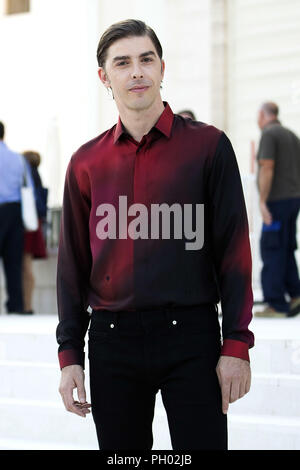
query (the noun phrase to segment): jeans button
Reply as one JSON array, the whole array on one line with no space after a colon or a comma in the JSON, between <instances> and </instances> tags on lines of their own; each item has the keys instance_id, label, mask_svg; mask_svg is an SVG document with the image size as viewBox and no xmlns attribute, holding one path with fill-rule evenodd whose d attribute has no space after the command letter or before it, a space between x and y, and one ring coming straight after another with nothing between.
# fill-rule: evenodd
<instances>
[{"instance_id":1,"label":"jeans button","mask_svg":"<svg viewBox=\"0 0 300 470\"><path fill-rule=\"evenodd\" d=\"M112 322L110 325L111 328L114 328L114 324Z\"/></svg>"},{"instance_id":2,"label":"jeans button","mask_svg":"<svg viewBox=\"0 0 300 470\"><path fill-rule=\"evenodd\" d=\"M174 320L172 321L173 325L176 325L178 323L176 322L178 321Z\"/></svg>"}]
</instances>

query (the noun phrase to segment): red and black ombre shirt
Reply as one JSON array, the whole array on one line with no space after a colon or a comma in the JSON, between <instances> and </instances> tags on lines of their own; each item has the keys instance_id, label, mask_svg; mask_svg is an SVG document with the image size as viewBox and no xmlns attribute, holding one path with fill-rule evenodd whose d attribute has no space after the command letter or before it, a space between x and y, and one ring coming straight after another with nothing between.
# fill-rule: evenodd
<instances>
[{"instance_id":1,"label":"red and black ombre shirt","mask_svg":"<svg viewBox=\"0 0 300 470\"><path fill-rule=\"evenodd\" d=\"M221 302L223 340L221 354L249 360L248 349L254 345L254 337L248 326L252 318L253 297L251 283L252 267L247 216L240 175L234 151L226 134L213 126L174 115L169 105L164 102L165 108L155 126L138 143L127 133L120 120L112 128L80 147L71 158L66 174L58 258L57 283L59 322L57 329L58 353L61 368L73 364L84 364L84 340L90 318L88 309L113 311L142 310L178 306L186 307ZM118 214L119 196L126 196L128 207L136 203L143 204L151 211L151 204L188 205L204 204L204 243L200 250L186 250L186 238L152 238L143 238L121 237L101 239L96 229L101 218L97 209L101 204L109 204L115 207ZM128 215L128 224L134 217Z\"/></svg>"}]
</instances>

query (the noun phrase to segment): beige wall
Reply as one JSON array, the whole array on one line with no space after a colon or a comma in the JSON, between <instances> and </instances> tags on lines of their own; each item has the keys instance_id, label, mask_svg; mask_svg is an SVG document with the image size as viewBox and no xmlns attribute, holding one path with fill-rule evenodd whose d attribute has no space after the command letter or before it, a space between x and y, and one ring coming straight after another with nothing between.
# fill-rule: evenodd
<instances>
[{"instance_id":1,"label":"beige wall","mask_svg":"<svg viewBox=\"0 0 300 470\"><path fill-rule=\"evenodd\" d=\"M300 113L299 109L300 99L300 2L296 0L228 0L228 103L228 132L235 146L242 172L249 172L250 144L251 138L257 143L260 134L256 124L257 109L264 100L273 100L279 104L281 122L300 134Z\"/></svg>"},{"instance_id":2,"label":"beige wall","mask_svg":"<svg viewBox=\"0 0 300 470\"><path fill-rule=\"evenodd\" d=\"M277 102L280 108L280 118L283 124L289 127L300 136L300 1L294 0L224 0L227 26L227 33L225 41L227 64L226 130L232 142L236 152L243 180L249 219L252 249L253 267L253 288L259 288L261 262L259 250L259 239L262 220L260 215L255 180L255 175L249 175L251 154L251 140L257 150L260 134L256 121L258 108L263 101L270 100ZM297 256L300 263L300 254L298 249Z\"/></svg>"},{"instance_id":3,"label":"beige wall","mask_svg":"<svg viewBox=\"0 0 300 470\"><path fill-rule=\"evenodd\" d=\"M6 16L0 18L1 73L0 78L0 119L5 122L7 130L6 138L8 145L20 152L27 149L35 149L42 154L41 174L44 182L50 189L50 206L61 205L64 176L67 163L73 152L81 143L97 134L99 123L99 109L98 82L95 70L95 44L98 34L98 0L31 0L31 13Z\"/></svg>"}]
</instances>

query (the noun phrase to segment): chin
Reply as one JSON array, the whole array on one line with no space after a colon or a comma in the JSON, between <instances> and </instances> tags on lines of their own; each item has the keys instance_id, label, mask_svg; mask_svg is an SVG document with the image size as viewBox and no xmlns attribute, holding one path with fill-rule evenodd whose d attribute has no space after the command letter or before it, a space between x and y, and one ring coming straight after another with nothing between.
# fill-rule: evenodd
<instances>
[{"instance_id":1,"label":"chin","mask_svg":"<svg viewBox=\"0 0 300 470\"><path fill-rule=\"evenodd\" d=\"M138 100L133 101L135 102L130 102L128 105L129 108L133 110L137 110L138 111L147 109L151 106L152 102L149 100L140 99Z\"/></svg>"}]
</instances>

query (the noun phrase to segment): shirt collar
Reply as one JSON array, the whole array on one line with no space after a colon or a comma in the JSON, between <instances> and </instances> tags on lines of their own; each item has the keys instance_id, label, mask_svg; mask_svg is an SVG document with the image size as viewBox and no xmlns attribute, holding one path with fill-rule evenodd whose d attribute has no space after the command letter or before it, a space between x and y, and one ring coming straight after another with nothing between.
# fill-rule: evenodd
<instances>
[{"instance_id":1,"label":"shirt collar","mask_svg":"<svg viewBox=\"0 0 300 470\"><path fill-rule=\"evenodd\" d=\"M164 111L163 111L158 120L154 126L157 129L162 133L168 138L170 138L174 115L168 103L164 101L163 103L165 107ZM119 116L118 122L115 129L114 134L114 144L118 141L121 136L121 135L126 133L125 129Z\"/></svg>"}]
</instances>

